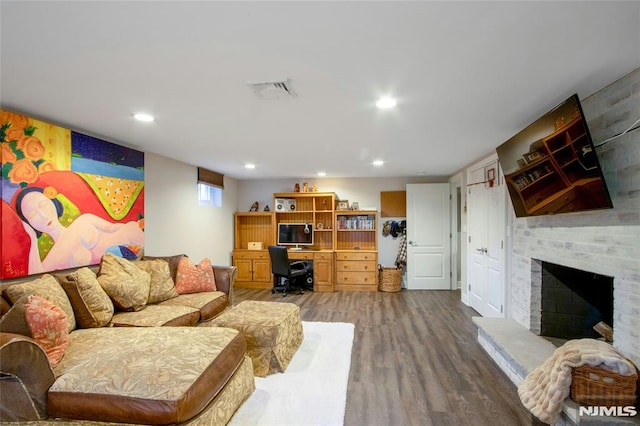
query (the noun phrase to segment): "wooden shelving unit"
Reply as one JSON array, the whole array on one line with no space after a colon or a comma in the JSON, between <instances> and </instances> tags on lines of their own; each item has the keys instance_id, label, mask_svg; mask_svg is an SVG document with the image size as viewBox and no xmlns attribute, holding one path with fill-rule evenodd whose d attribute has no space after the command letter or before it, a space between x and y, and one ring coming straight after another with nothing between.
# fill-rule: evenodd
<instances>
[{"instance_id":1,"label":"wooden shelving unit","mask_svg":"<svg viewBox=\"0 0 640 426\"><path fill-rule=\"evenodd\" d=\"M336 230L335 234L336 240L334 245L337 250L373 250L377 251L377 211L344 211L336 211L336 221Z\"/></svg>"},{"instance_id":2,"label":"wooden shelving unit","mask_svg":"<svg viewBox=\"0 0 640 426\"><path fill-rule=\"evenodd\" d=\"M248 242L261 242L265 251L267 246L271 245L275 243L273 230L274 216L273 212L236 212L234 216L234 231L235 236L234 243L234 249L248 249Z\"/></svg>"},{"instance_id":3,"label":"wooden shelving unit","mask_svg":"<svg viewBox=\"0 0 640 426\"><path fill-rule=\"evenodd\" d=\"M259 212L235 213L235 242L233 256L233 262L238 268L237 286L251 288L271 288L273 284L267 247L277 243L277 223L309 223L313 225L314 239L314 246L300 251L290 251L289 258L296 260L314 260L314 291L377 291L377 211L334 210L338 199L335 193L305 192L273 193L275 212ZM278 210L275 199L295 200L295 209L290 204ZM262 242L262 250L248 250L249 242Z\"/></svg>"},{"instance_id":4,"label":"wooden shelving unit","mask_svg":"<svg viewBox=\"0 0 640 426\"><path fill-rule=\"evenodd\" d=\"M267 247L275 243L273 231L274 216L273 212L236 212L234 216L234 240L233 265L237 267L238 273L235 283L237 287L256 288L270 288L272 280L270 259L268 254ZM249 250L249 242L257 242L262 244L262 250Z\"/></svg>"},{"instance_id":5,"label":"wooden shelving unit","mask_svg":"<svg viewBox=\"0 0 640 426\"><path fill-rule=\"evenodd\" d=\"M377 291L377 224L378 220L376 211L354 211L340 210L335 212L335 226L336 230L334 234L336 255L336 290L343 291Z\"/></svg>"},{"instance_id":6,"label":"wooden shelving unit","mask_svg":"<svg viewBox=\"0 0 640 426\"><path fill-rule=\"evenodd\" d=\"M275 211L275 222L273 227L274 241L276 241L277 223L312 223L314 231L314 245L312 248L316 250L333 250L333 231L332 227L333 217L333 208L337 194L331 193L309 192L305 193L294 192L290 193L273 193L274 199L288 199L295 200L296 204L296 209L292 211Z\"/></svg>"}]
</instances>

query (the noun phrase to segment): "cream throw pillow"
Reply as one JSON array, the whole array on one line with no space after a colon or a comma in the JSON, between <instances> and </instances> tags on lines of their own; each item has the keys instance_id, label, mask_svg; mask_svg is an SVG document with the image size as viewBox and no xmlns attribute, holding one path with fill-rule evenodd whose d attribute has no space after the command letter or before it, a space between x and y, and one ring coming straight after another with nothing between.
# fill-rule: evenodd
<instances>
[{"instance_id":1,"label":"cream throw pillow","mask_svg":"<svg viewBox=\"0 0 640 426\"><path fill-rule=\"evenodd\" d=\"M84 267L62 277L59 277L60 283L67 294L70 300L76 314L76 322L80 328L90 328L103 327L109 323L114 313L114 306L109 296L101 286L98 281L95 273L91 269Z\"/></svg>"},{"instance_id":2,"label":"cream throw pillow","mask_svg":"<svg viewBox=\"0 0 640 426\"><path fill-rule=\"evenodd\" d=\"M130 311L135 311L143 309L147 302L149 296L150 282L150 274L139 269L132 262L109 253L102 257L100 268L97 279L100 285L113 301L115 307L121 310Z\"/></svg>"},{"instance_id":3,"label":"cream throw pillow","mask_svg":"<svg viewBox=\"0 0 640 426\"><path fill-rule=\"evenodd\" d=\"M134 263L138 268L149 273L150 275L150 289L147 304L155 304L178 296L173 280L171 277L170 272L169 263L164 260L142 260L144 261L134 262Z\"/></svg>"}]
</instances>

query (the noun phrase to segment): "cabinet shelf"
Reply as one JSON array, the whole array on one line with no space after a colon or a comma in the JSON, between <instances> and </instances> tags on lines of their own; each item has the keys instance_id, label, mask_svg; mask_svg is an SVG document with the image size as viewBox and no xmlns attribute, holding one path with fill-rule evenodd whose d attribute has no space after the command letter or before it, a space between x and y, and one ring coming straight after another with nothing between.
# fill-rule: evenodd
<instances>
[{"instance_id":1,"label":"cabinet shelf","mask_svg":"<svg viewBox=\"0 0 640 426\"><path fill-rule=\"evenodd\" d=\"M273 212L236 212L234 216L235 222L234 249L248 249L248 242L261 242L264 248L273 244L275 240L273 230Z\"/></svg>"},{"instance_id":2,"label":"cabinet shelf","mask_svg":"<svg viewBox=\"0 0 640 426\"><path fill-rule=\"evenodd\" d=\"M533 181L532 181L521 188L521 191L526 191L524 190L530 189L534 187L538 184L540 183L544 180L553 176L555 172L550 172L537 178Z\"/></svg>"}]
</instances>

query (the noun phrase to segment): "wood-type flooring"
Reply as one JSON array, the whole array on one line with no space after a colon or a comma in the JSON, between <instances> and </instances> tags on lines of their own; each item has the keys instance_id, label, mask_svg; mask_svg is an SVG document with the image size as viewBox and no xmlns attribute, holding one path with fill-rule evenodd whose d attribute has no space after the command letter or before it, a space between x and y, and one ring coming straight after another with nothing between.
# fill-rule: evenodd
<instances>
[{"instance_id":1,"label":"wood-type flooring","mask_svg":"<svg viewBox=\"0 0 640 426\"><path fill-rule=\"evenodd\" d=\"M290 294L285 297L267 290L235 288L235 304L245 300L257 300L295 303L300 306L302 321L348 322L356 324L348 388L345 418L345 426L429 425L440 426L456 425L493 426L543 425L523 407L518 397L516 387L489 357L477 342L477 329L470 319L478 313L461 302L459 291L405 291L394 293L349 292Z\"/></svg>"}]
</instances>

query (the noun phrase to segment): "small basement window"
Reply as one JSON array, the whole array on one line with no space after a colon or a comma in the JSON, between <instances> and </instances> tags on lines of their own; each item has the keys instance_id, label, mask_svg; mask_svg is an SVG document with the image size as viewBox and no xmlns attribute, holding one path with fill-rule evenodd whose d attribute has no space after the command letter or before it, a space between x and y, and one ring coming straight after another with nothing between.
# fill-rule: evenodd
<instances>
[{"instance_id":1,"label":"small basement window","mask_svg":"<svg viewBox=\"0 0 640 426\"><path fill-rule=\"evenodd\" d=\"M198 205L206 205L218 207L222 207L222 191L224 187L224 175L216 172L198 167Z\"/></svg>"},{"instance_id":2,"label":"small basement window","mask_svg":"<svg viewBox=\"0 0 640 426\"><path fill-rule=\"evenodd\" d=\"M202 183L198 183L198 205L206 205L218 207L221 207L222 203L222 189L218 187Z\"/></svg>"}]
</instances>

